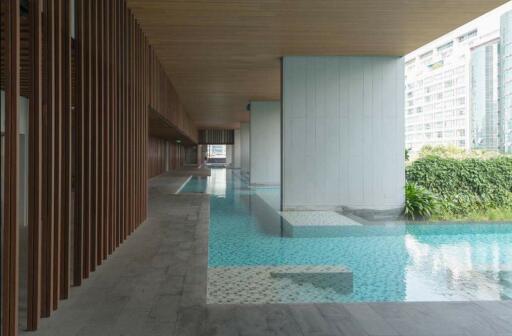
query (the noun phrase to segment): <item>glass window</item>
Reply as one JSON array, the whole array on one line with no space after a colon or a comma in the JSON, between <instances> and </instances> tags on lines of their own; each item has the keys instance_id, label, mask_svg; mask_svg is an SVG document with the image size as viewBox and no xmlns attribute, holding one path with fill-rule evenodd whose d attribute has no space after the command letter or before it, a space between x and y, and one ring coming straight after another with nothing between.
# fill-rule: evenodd
<instances>
[{"instance_id":1,"label":"glass window","mask_svg":"<svg viewBox=\"0 0 512 336\"><path fill-rule=\"evenodd\" d=\"M446 77L452 77L454 74L454 70L449 70L445 72L444 75Z\"/></svg>"},{"instance_id":2,"label":"glass window","mask_svg":"<svg viewBox=\"0 0 512 336\"><path fill-rule=\"evenodd\" d=\"M453 46L453 41L451 41L442 45L437 48L438 52L442 52L448 50L446 49L451 49Z\"/></svg>"},{"instance_id":3,"label":"glass window","mask_svg":"<svg viewBox=\"0 0 512 336\"><path fill-rule=\"evenodd\" d=\"M460 76L456 78L455 81L456 86L460 86L465 85L465 78L464 76Z\"/></svg>"},{"instance_id":4,"label":"glass window","mask_svg":"<svg viewBox=\"0 0 512 336\"><path fill-rule=\"evenodd\" d=\"M459 42L463 42L472 38L476 37L478 33L478 31L479 30L475 29L473 30L462 35L461 35L457 38Z\"/></svg>"},{"instance_id":5,"label":"glass window","mask_svg":"<svg viewBox=\"0 0 512 336\"><path fill-rule=\"evenodd\" d=\"M444 108L447 109L453 108L454 104L454 100L453 99L451 100L447 100L444 104Z\"/></svg>"},{"instance_id":6,"label":"glass window","mask_svg":"<svg viewBox=\"0 0 512 336\"><path fill-rule=\"evenodd\" d=\"M444 137L446 138L450 138L454 137L454 131L452 130L450 131L445 131L444 133Z\"/></svg>"}]
</instances>

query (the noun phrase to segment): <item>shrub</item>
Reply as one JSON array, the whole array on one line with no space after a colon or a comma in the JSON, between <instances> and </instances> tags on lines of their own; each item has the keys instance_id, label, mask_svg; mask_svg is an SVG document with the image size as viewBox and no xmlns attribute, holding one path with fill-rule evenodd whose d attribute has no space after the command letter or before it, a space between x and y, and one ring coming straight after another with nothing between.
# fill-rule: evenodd
<instances>
[{"instance_id":1,"label":"shrub","mask_svg":"<svg viewBox=\"0 0 512 336\"><path fill-rule=\"evenodd\" d=\"M434 194L439 201L439 206L436 214L445 215L452 217L463 217L470 213L492 209L503 209L512 207L512 158L508 156L501 156L485 160L476 158L458 159L449 158L432 155L428 155L415 161L406 168L406 177L408 181L426 189Z\"/></svg>"},{"instance_id":2,"label":"shrub","mask_svg":"<svg viewBox=\"0 0 512 336\"><path fill-rule=\"evenodd\" d=\"M450 145L448 146L438 146L424 145L418 154L416 158L421 159L430 156L435 156L443 158L456 159L460 160L473 158L474 159L489 159L501 157L506 156L496 151L488 150L473 150L469 152L462 148Z\"/></svg>"},{"instance_id":3,"label":"shrub","mask_svg":"<svg viewBox=\"0 0 512 336\"><path fill-rule=\"evenodd\" d=\"M405 190L405 207L404 214L408 217L412 219L421 218L425 219L430 218L435 210L437 202L435 196L431 192L424 188L413 183L406 183Z\"/></svg>"}]
</instances>

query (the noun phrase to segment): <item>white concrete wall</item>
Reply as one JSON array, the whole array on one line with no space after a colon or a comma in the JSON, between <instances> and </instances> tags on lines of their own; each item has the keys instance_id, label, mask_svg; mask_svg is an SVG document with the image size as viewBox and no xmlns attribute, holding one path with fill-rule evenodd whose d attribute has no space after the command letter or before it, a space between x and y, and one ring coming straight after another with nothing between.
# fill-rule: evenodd
<instances>
[{"instance_id":1,"label":"white concrete wall","mask_svg":"<svg viewBox=\"0 0 512 336\"><path fill-rule=\"evenodd\" d=\"M284 57L283 66L283 209L333 209L348 208L355 209L388 210L401 208L404 203L405 168L404 163L404 70L403 59L394 57Z\"/></svg>"},{"instance_id":2,"label":"white concrete wall","mask_svg":"<svg viewBox=\"0 0 512 336\"><path fill-rule=\"evenodd\" d=\"M241 171L244 173L250 173L250 127L249 123L241 123L240 128L240 141L241 147L240 151L241 155Z\"/></svg>"},{"instance_id":3,"label":"white concrete wall","mask_svg":"<svg viewBox=\"0 0 512 336\"><path fill-rule=\"evenodd\" d=\"M251 104L250 141L250 183L254 185L280 185L281 165L281 106L279 101L253 101Z\"/></svg>"},{"instance_id":4,"label":"white concrete wall","mask_svg":"<svg viewBox=\"0 0 512 336\"><path fill-rule=\"evenodd\" d=\"M242 168L241 167L241 146L240 129L235 129L234 131L234 135L233 156L233 168L238 169Z\"/></svg>"}]
</instances>

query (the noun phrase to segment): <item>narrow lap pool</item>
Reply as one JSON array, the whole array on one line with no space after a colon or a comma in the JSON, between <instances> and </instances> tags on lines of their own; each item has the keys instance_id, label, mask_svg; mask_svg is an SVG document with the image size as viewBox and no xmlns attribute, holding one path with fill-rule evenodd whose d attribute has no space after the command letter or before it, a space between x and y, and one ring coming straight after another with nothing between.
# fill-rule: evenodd
<instances>
[{"instance_id":1,"label":"narrow lap pool","mask_svg":"<svg viewBox=\"0 0 512 336\"><path fill-rule=\"evenodd\" d=\"M338 214L318 213L317 217L309 215L298 221L287 215L278 213L279 192L278 188L258 189L249 188L236 171L212 168L212 176L207 178L193 177L180 192L208 192L211 196L211 211L209 237L208 303L259 303L425 301L506 300L512 298L512 224L435 224L425 225L393 223L367 225L345 218L338 223L330 219Z\"/></svg>"}]
</instances>

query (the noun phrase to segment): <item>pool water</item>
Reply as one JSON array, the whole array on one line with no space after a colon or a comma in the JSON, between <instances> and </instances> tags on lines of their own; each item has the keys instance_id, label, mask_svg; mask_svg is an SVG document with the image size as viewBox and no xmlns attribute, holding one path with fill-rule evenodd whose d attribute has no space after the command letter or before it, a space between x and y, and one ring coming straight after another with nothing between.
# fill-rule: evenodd
<instances>
[{"instance_id":1,"label":"pool water","mask_svg":"<svg viewBox=\"0 0 512 336\"><path fill-rule=\"evenodd\" d=\"M210 202L208 297L210 303L368 302L391 301L434 301L507 300L512 296L512 224L415 224L393 223L353 225L318 225L294 226L283 219L278 210L279 188L254 189L248 186L236 170L212 169L212 176L205 178L193 177L180 192L205 192L211 195Z\"/></svg>"}]
</instances>

